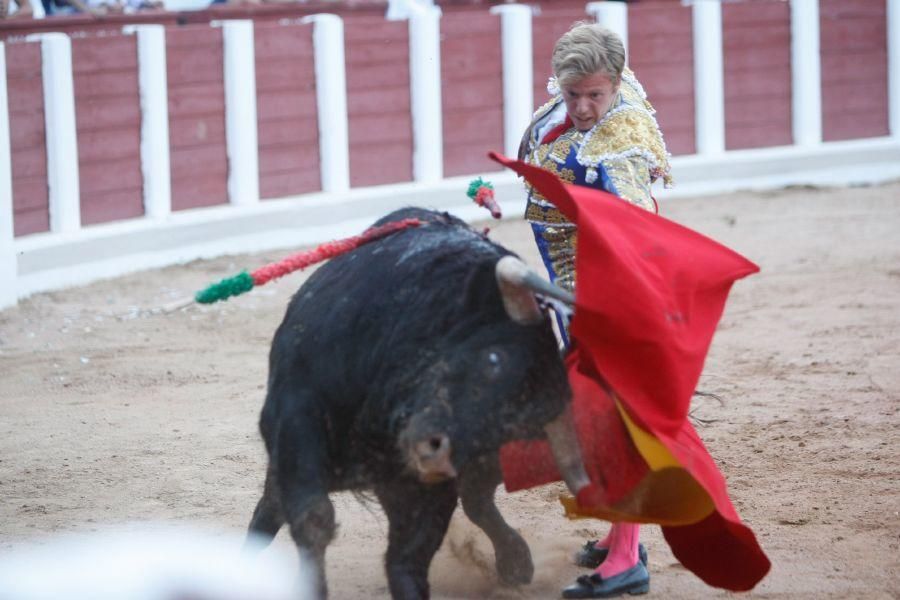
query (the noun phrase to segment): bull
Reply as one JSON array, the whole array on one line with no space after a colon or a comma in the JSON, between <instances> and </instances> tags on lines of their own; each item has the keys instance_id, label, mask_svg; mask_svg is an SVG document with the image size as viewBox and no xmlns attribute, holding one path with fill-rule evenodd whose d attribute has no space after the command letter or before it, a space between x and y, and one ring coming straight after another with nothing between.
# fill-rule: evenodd
<instances>
[{"instance_id":1,"label":"bull","mask_svg":"<svg viewBox=\"0 0 900 600\"><path fill-rule=\"evenodd\" d=\"M571 393L549 317L539 308L534 291L571 301L570 295L535 276L510 252L448 214L410 208L387 215L375 225L407 218L419 218L425 225L404 230L333 259L314 273L293 296L271 346L267 392L259 423L269 458L264 490L251 519L250 532L273 538L285 523L302 556L312 560L319 575L318 596L327 596L323 557L335 531L335 512L328 493L341 490L371 490L384 509L390 528L385 567L392 598L416 599L429 597L428 568L443 539L459 499L467 517L487 534L493 546L499 580L513 585L531 582L533 565L528 545L498 512L493 496L501 478L497 451L506 441L547 436L570 488L583 473L567 410Z\"/></svg>"}]
</instances>

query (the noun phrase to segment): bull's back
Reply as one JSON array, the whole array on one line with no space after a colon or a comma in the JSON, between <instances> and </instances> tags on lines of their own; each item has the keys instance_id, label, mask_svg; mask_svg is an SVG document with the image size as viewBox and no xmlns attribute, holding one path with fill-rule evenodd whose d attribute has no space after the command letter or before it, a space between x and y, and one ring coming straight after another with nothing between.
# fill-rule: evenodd
<instances>
[{"instance_id":1,"label":"bull's back","mask_svg":"<svg viewBox=\"0 0 900 600\"><path fill-rule=\"evenodd\" d=\"M364 404L371 401L385 372L411 364L423 343L442 337L450 325L464 317L461 295L476 264L494 261L507 252L453 217L421 209L403 209L380 219L379 224L411 217L424 221L422 226L409 228L357 248L322 265L295 293L274 339L270 356L269 394L262 418L276 419L285 407L276 404L285 400L272 397L271 389L301 389L303 393L292 397L291 402L314 402L315 412L328 418L335 437L347 436Z\"/></svg>"},{"instance_id":2,"label":"bull's back","mask_svg":"<svg viewBox=\"0 0 900 600\"><path fill-rule=\"evenodd\" d=\"M381 219L378 224L413 217L423 220L423 226L409 228L362 246L325 264L302 285L290 303L285 320L292 328L305 334L300 346L319 347L328 340L368 342L408 329L428 329L441 316L450 316L456 308L453 299L460 294L473 268L484 261L496 260L507 252L453 217L421 209L401 209Z\"/></svg>"}]
</instances>

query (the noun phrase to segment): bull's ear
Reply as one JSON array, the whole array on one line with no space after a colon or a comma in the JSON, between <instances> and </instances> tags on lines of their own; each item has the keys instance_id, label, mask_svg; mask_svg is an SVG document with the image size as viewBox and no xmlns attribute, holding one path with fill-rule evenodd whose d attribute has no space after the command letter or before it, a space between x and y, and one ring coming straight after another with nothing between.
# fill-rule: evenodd
<instances>
[{"instance_id":1,"label":"bull's ear","mask_svg":"<svg viewBox=\"0 0 900 600\"><path fill-rule=\"evenodd\" d=\"M504 311L509 318L520 324L534 324L543 320L543 314L537 301L536 293L574 305L574 297L571 293L556 286L545 280L534 272L520 259L512 255L507 255L497 260L486 261L478 264L470 273L465 286L464 301L467 310L478 310L480 315L498 309Z\"/></svg>"},{"instance_id":2,"label":"bull's ear","mask_svg":"<svg viewBox=\"0 0 900 600\"><path fill-rule=\"evenodd\" d=\"M486 260L475 266L469 273L464 286L462 301L466 313L471 315L480 314L491 315L504 312L502 299L495 275L497 260Z\"/></svg>"}]
</instances>

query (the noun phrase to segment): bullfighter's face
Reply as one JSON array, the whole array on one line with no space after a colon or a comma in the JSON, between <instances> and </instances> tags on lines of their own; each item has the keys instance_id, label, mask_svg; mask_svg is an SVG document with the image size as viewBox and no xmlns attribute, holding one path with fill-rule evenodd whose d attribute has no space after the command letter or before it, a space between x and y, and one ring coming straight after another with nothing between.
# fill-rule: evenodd
<instances>
[{"instance_id":1,"label":"bullfighter's face","mask_svg":"<svg viewBox=\"0 0 900 600\"><path fill-rule=\"evenodd\" d=\"M602 72L598 72L573 82L562 84L561 88L567 111L575 126L580 131L589 131L609 111L619 91L619 83L612 80L609 76Z\"/></svg>"}]
</instances>

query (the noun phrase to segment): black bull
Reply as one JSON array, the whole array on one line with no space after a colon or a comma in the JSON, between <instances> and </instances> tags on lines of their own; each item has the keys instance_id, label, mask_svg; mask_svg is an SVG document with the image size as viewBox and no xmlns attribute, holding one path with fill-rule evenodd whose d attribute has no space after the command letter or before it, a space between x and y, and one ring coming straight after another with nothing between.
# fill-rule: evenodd
<instances>
[{"instance_id":1,"label":"black bull","mask_svg":"<svg viewBox=\"0 0 900 600\"><path fill-rule=\"evenodd\" d=\"M501 479L496 452L505 441L548 435L569 483L581 475L577 454L571 443L567 406L571 394L549 318L539 310L530 286L538 285L519 260L454 217L419 209L405 209L386 216L380 223L416 216L428 224L402 231L329 261L310 277L292 299L271 347L267 397L259 420L269 459L264 492L250 522L250 531L272 537L286 523L303 557L317 565L320 595L325 597L324 553L335 532L335 515L328 495L331 491L372 489L389 520L389 541L385 562L390 591L394 598L427 598L429 565L443 538L459 497L466 515L487 533L494 547L498 574L505 583L528 583L534 569L527 543L503 520L494 503L494 492Z\"/></svg>"}]
</instances>

